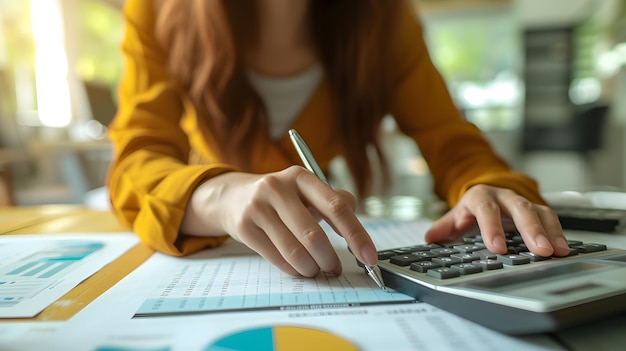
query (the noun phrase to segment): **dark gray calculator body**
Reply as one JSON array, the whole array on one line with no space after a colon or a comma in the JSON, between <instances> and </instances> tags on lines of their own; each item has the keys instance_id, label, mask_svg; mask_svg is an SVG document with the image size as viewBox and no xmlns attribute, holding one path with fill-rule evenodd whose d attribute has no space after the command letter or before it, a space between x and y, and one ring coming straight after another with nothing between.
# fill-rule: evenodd
<instances>
[{"instance_id":1,"label":"dark gray calculator body","mask_svg":"<svg viewBox=\"0 0 626 351\"><path fill-rule=\"evenodd\" d=\"M379 251L379 265L385 285L413 297L495 330L509 334L530 334L556 331L626 310L626 250L608 249L603 244L589 244L578 241L571 241L571 256L560 258L545 258L533 256L517 238L520 248L510 247L509 255L493 255L480 246L480 241L435 247L430 244Z\"/></svg>"}]
</instances>

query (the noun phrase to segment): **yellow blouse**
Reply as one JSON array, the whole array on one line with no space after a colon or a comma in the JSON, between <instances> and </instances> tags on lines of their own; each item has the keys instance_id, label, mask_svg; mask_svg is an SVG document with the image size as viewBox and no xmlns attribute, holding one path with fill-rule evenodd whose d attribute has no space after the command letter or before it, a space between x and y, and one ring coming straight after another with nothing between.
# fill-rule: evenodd
<instances>
[{"instance_id":1,"label":"yellow blouse","mask_svg":"<svg viewBox=\"0 0 626 351\"><path fill-rule=\"evenodd\" d=\"M119 87L119 111L109 129L109 135L114 147L114 159L109 170L108 184L112 205L118 218L132 228L146 245L156 250L173 255L186 255L204 248L220 245L227 237L193 237L180 234L179 229L189 199L196 186L214 176L238 169L219 160L216 150L218 146L211 138L201 135L196 125L197 117L190 100L177 87L168 73L165 53L158 44L154 34L156 16L152 0L128 0L124 10L126 28L122 46L125 62L125 71ZM397 29L392 37L392 65L382 68L390 71L393 81L390 114L394 116L401 131L415 140L433 175L435 193L453 206L473 184L486 184L513 189L533 202L542 203L535 180L513 171L496 155L477 128L463 119L452 102L442 79L431 62L422 36L421 25L411 9L407 8L397 20ZM324 78L292 125L307 142L324 170L340 151L338 132L331 121L337 117L331 109L330 88ZM276 141L261 132L256 136L251 172L264 173L277 171L301 162L287 135ZM200 165L189 165L188 160L191 150L205 161Z\"/></svg>"}]
</instances>

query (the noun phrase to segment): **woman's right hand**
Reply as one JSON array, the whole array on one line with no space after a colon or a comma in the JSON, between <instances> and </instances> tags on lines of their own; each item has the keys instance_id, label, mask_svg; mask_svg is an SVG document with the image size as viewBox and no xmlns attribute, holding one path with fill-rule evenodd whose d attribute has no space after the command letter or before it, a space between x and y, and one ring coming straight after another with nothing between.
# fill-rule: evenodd
<instances>
[{"instance_id":1,"label":"woman's right hand","mask_svg":"<svg viewBox=\"0 0 626 351\"><path fill-rule=\"evenodd\" d=\"M355 215L356 199L348 192L331 188L310 172L299 166L293 166L281 171L267 174L256 174L232 172L217 176L201 184L193 193L181 226L181 232L189 235L212 236L227 234L251 248L287 274L313 277L320 271L337 275L342 273L341 263L326 234L317 222L322 219L326 220L338 234L342 236L358 260L368 265L376 265L377 255L373 242Z\"/></svg>"}]
</instances>

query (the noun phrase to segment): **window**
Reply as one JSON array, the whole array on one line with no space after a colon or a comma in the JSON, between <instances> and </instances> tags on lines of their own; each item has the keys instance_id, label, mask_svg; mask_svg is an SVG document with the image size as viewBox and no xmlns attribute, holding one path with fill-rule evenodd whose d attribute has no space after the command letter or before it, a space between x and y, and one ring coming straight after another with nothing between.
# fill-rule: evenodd
<instances>
[{"instance_id":1,"label":"window","mask_svg":"<svg viewBox=\"0 0 626 351\"><path fill-rule=\"evenodd\" d=\"M422 10L421 15L425 29L425 38L434 63L442 74L457 105L463 112L466 118L484 130L515 130L521 123L521 113L523 85L520 78L522 50L520 29L511 6L499 4L492 6L480 6L460 10L434 11Z\"/></svg>"}]
</instances>

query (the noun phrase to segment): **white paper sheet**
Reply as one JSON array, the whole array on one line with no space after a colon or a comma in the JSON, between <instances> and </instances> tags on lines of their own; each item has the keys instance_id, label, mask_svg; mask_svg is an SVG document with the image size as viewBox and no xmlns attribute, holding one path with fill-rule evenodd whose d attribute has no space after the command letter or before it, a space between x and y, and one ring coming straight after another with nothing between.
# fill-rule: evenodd
<instances>
[{"instance_id":1,"label":"white paper sheet","mask_svg":"<svg viewBox=\"0 0 626 351\"><path fill-rule=\"evenodd\" d=\"M326 306L305 304L302 309L232 309L227 312L216 310L199 314L185 313L166 313L138 318L134 316L145 307L145 303L163 293L168 297L174 294L180 303L184 295L193 296L204 289L203 284L220 281L219 292L224 287L224 298L244 292L248 298L254 299L256 287L264 287L262 294L272 291L288 296L296 292L321 289L327 278L321 277L315 280L291 281L276 268L251 256L252 251L231 240L223 247L186 258L176 258L157 254L80 312L49 340L43 343L52 350L106 350L213 351L212 345L230 335L261 328L276 330L292 327L311 328L341 338L359 350L459 350L562 350L548 336L512 337L495 332L424 303L411 303L376 305ZM364 220L364 224L372 233L379 249L402 246L421 242L429 222L386 222ZM371 292L378 291L348 251L342 238L329 231L329 237L340 253L347 281L354 285L349 288ZM251 282L248 274L231 268L248 264L263 279L281 276L274 284ZM259 340L256 350L284 350L279 348L273 348ZM225 273L215 269L206 269L217 262L222 262ZM226 275L231 272L227 286L223 280L209 278L218 275ZM198 274L198 266L207 265L204 273ZM176 276L182 278L169 286ZM179 274L186 265L185 275ZM181 279L186 275L193 279Z\"/></svg>"},{"instance_id":2,"label":"white paper sheet","mask_svg":"<svg viewBox=\"0 0 626 351\"><path fill-rule=\"evenodd\" d=\"M47 349L42 341L53 337L57 333L64 322L27 322L13 322L12 323L0 322L0 351L42 350Z\"/></svg>"},{"instance_id":3,"label":"white paper sheet","mask_svg":"<svg viewBox=\"0 0 626 351\"><path fill-rule=\"evenodd\" d=\"M114 323L97 318L71 321L55 336L41 344L46 350L117 351L141 350L150 351L216 351L216 344L228 337L260 328L279 331L288 328L300 328L311 329L341 339L358 351L371 351L390 350L398 351L421 350L454 351L462 350L473 351L521 350L525 351L564 350L550 338L544 336L514 337L495 332L423 303L405 305L387 305L319 310L291 311L242 312L186 316L131 319ZM315 337L286 340L273 345L266 339L256 337L252 348L231 348L218 350L303 350L336 350ZM19 351L38 350L34 348Z\"/></svg>"},{"instance_id":4,"label":"white paper sheet","mask_svg":"<svg viewBox=\"0 0 626 351\"><path fill-rule=\"evenodd\" d=\"M344 268L343 275L336 277L321 274L311 279L289 276L240 243L231 241L219 249L205 251L186 257L175 257L156 253L127 277L123 283L113 288L102 300L110 298L120 302L100 302L100 298L87 308L92 309L94 314L105 315L109 313L112 305L127 313L122 318L244 311L318 309L390 303L405 303L414 302L414 298L395 292L386 292L377 287L357 264L353 256L345 248L338 249ZM128 294L131 290L136 300L130 300Z\"/></svg>"},{"instance_id":5,"label":"white paper sheet","mask_svg":"<svg viewBox=\"0 0 626 351\"><path fill-rule=\"evenodd\" d=\"M84 280L138 243L136 235L129 233L109 233L93 234L52 235L43 234L2 236L0 243L0 318L18 318L33 317Z\"/></svg>"}]
</instances>

